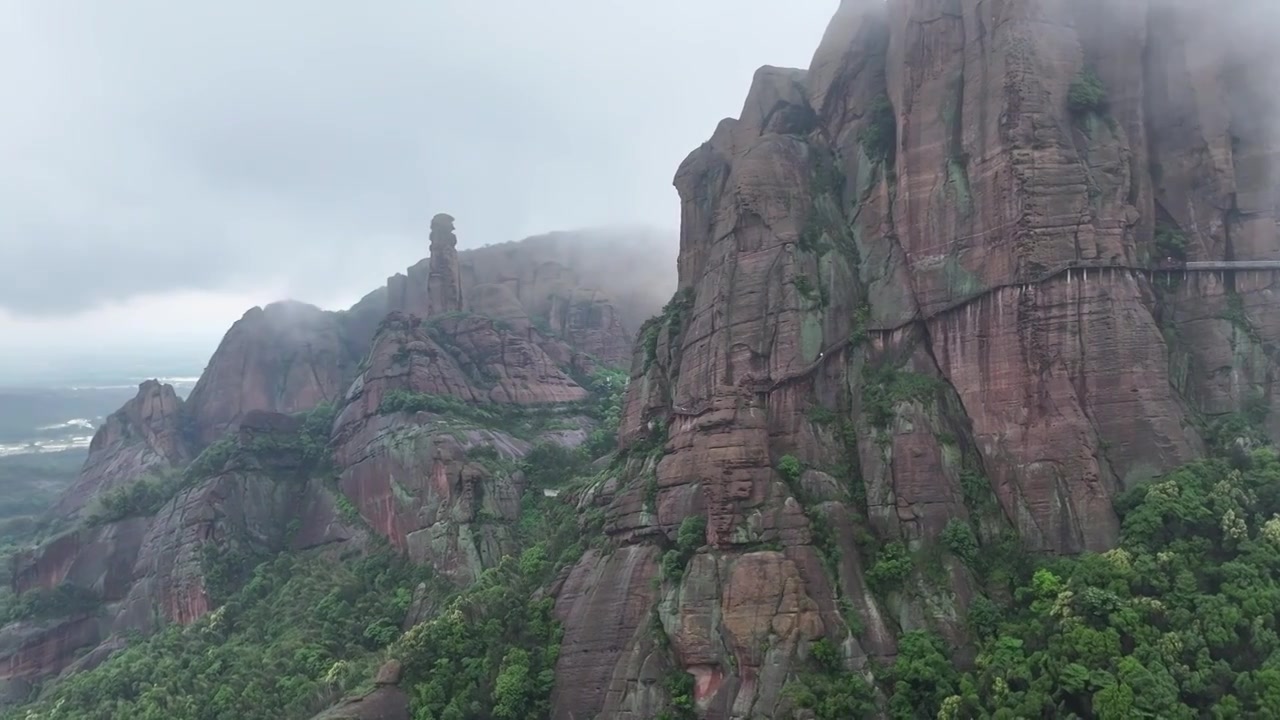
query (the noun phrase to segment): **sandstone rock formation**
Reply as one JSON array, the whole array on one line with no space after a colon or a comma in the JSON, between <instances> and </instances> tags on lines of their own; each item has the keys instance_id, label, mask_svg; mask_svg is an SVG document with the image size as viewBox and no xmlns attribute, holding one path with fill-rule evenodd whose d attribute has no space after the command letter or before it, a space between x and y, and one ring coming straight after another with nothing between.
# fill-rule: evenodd
<instances>
[{"instance_id":1,"label":"sandstone rock formation","mask_svg":"<svg viewBox=\"0 0 1280 720\"><path fill-rule=\"evenodd\" d=\"M507 525L518 518L523 479L513 462L526 453L539 435L554 440L564 435L508 426L517 406L562 405L584 400L588 395L537 346L502 328L495 321L475 315L449 316L431 322L393 312L384 322L374 342L366 370L354 381L334 430L335 460L341 472L340 486L371 526L416 560L430 563L447 576L464 583L514 549ZM575 416L571 407L560 421L589 428L591 420ZM422 407L394 405L396 397L422 398Z\"/></svg>"},{"instance_id":2,"label":"sandstone rock formation","mask_svg":"<svg viewBox=\"0 0 1280 720\"><path fill-rule=\"evenodd\" d=\"M368 338L350 337L344 330L342 316L298 302L282 302L250 310L228 331L187 400L187 409L196 439L202 446L211 443L236 426L238 420L253 410L290 413L307 410L321 403L338 399L367 347Z\"/></svg>"},{"instance_id":3,"label":"sandstone rock formation","mask_svg":"<svg viewBox=\"0 0 1280 720\"><path fill-rule=\"evenodd\" d=\"M658 309L671 288L666 251L670 245L662 235L642 230L601 230L551 234L458 252L463 306L470 311L507 322L521 332L533 329L547 352L557 354L553 344L593 356L604 363L621 367L629 362L632 336L636 328ZM429 308L430 260L424 260L401 274L388 278L386 309L424 317L434 314Z\"/></svg>"},{"instance_id":4,"label":"sandstone rock formation","mask_svg":"<svg viewBox=\"0 0 1280 720\"><path fill-rule=\"evenodd\" d=\"M374 681L375 689L361 696L345 699L333 707L315 716L312 720L410 720L408 695L397 686L401 675L401 664L397 661L391 659L380 668Z\"/></svg>"},{"instance_id":5,"label":"sandstone rock formation","mask_svg":"<svg viewBox=\"0 0 1280 720\"><path fill-rule=\"evenodd\" d=\"M96 663L123 645L119 639L131 632L149 633L166 623L190 624L216 607L205 581L206 553L268 553L286 549L303 550L366 540L365 530L343 518L332 495L319 479L310 479L308 464L297 441L298 419L255 410L240 421L232 452L218 455L221 463L209 468L209 474L182 491L153 516L133 516L89 527L79 527L14 558L13 590L19 594L71 585L94 594L101 603L96 611L34 624L23 622L0 628L0 679L15 692L64 670L82 653L102 644L103 653L94 652ZM22 698L0 689L0 702Z\"/></svg>"},{"instance_id":6,"label":"sandstone rock formation","mask_svg":"<svg viewBox=\"0 0 1280 720\"><path fill-rule=\"evenodd\" d=\"M756 74L739 119L723 121L675 174L683 208L678 292L660 316L641 330L621 435L631 455L590 497L604 505L614 551L588 555L570 575L557 606L565 625L554 717L640 717L654 709L652 672L670 666L694 675L698 713L709 718L790 716L785 680L806 667L809 643L823 635L838 643L851 670L893 657L898 632L929 627L963 648L965 608L983 580L940 545L947 526L969 527L989 553L1011 536L1030 550L1066 553L1107 549L1117 538L1114 494L1197 456L1219 417L1274 407L1276 332L1271 271L1154 272L1154 261L1184 248L1189 258L1237 261L1277 257L1275 141L1256 119L1273 116L1260 72L1239 67L1249 49L1222 42L1213 17L1186 3L1042 0L1016 3L844 0L807 71L764 67ZM705 544L677 576L659 574L656 558L689 518L706 518ZM895 586L872 588L870 567L888 547L902 547L915 568ZM657 614L666 643L654 643L645 610Z\"/></svg>"},{"instance_id":7,"label":"sandstone rock formation","mask_svg":"<svg viewBox=\"0 0 1280 720\"><path fill-rule=\"evenodd\" d=\"M171 386L151 380L140 384L137 396L111 415L96 432L90 446L88 457L76 481L55 504L52 513L60 519L75 516L98 495L153 471L157 472L181 466L193 457L182 432L182 403Z\"/></svg>"},{"instance_id":8,"label":"sandstone rock formation","mask_svg":"<svg viewBox=\"0 0 1280 720\"><path fill-rule=\"evenodd\" d=\"M432 317L463 310L463 295L457 248L457 240L454 234L454 219L446 214L438 214L431 221L429 265L430 269L427 286L427 316Z\"/></svg>"}]
</instances>

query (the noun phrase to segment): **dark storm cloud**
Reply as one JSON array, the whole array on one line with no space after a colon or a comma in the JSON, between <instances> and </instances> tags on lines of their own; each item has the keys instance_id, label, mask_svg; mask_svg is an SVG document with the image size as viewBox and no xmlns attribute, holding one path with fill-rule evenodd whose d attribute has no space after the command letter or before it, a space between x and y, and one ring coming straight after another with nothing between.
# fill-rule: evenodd
<instances>
[{"instance_id":1,"label":"dark storm cloud","mask_svg":"<svg viewBox=\"0 0 1280 720\"><path fill-rule=\"evenodd\" d=\"M709 135L719 117L737 113L753 69L762 63L805 65L835 4L716 0L627 3L555 0L540 3L463 0L385 0L375 3L254 2L178 3L156 0L21 0L0 10L0 85L6 110L0 119L0 308L24 315L64 314L136 295L188 290L232 290L278 284L307 299L390 273L423 255L428 219L439 210L455 214L463 246L510 240L547 230L611 223L643 223L675 229L679 215L670 179L681 157Z\"/></svg>"}]
</instances>

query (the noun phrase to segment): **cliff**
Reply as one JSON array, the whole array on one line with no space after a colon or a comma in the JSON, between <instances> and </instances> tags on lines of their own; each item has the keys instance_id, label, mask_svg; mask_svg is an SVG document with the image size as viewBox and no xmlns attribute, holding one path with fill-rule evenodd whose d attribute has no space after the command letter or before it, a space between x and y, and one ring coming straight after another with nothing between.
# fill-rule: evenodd
<instances>
[{"instance_id":1,"label":"cliff","mask_svg":"<svg viewBox=\"0 0 1280 720\"><path fill-rule=\"evenodd\" d=\"M676 171L682 218L676 293L625 348L619 339L643 290L617 262L642 246L594 257L572 233L457 253L451 218L433 228L433 255L342 316L291 306L250 312L179 414L197 443L236 430L188 465L183 484L157 507L76 529L17 559L13 583L20 594L72 585L100 597L101 608L6 626L0 644L11 689L49 677L87 648L86 667L117 648L125 632L205 619L260 553L387 545L442 581L414 588L400 639L360 626L361 637L394 660L371 694L342 701L320 717L434 716L483 717L499 703L555 718L819 718L917 714L1020 695L1031 711L1091 715L1123 681L1149 689L1155 673L1092 668L1122 654L1120 636L1089 629L1057 678L1086 700L1032 697L1030 672L1046 673L1039 656L1009 662L1019 638L981 650L977 631L1028 605L1072 633L1082 613L1130 624L1153 613L1146 653L1185 659L1178 681L1218 699L1188 678L1238 652L1237 629L1274 646L1262 600L1211 639L1140 592L1144 572L1171 587L1193 586L1176 555L1142 543L1190 527L1181 554L1231 546L1260 566L1280 530L1254 509L1274 507L1275 456L1246 472L1254 445L1280 439L1274 389L1280 316L1271 300L1280 245L1269 67L1270 38L1188 2L1128 0L845 0L806 69L761 68L736 119L724 120ZM1149 511L1135 545L1119 549L1118 497L1144 490L1172 506ZM1070 587L1051 572L1027 592L1032 559L1093 552ZM607 408L594 370L625 355L631 359L625 404ZM983 669L986 695L933 683L939 667ZM593 462L568 452L618 423L618 448ZM148 439L174 434L172 414L136 411L117 427L149 426ZM1239 676L1236 689L1256 705L1269 676ZM808 681L819 687L847 703L814 709ZM303 418L273 414L326 400L332 408ZM1150 484L1212 450L1218 459ZM135 448L117 428L99 447ZM303 317L295 338L271 314Z\"/></svg>"},{"instance_id":2,"label":"cliff","mask_svg":"<svg viewBox=\"0 0 1280 720\"><path fill-rule=\"evenodd\" d=\"M77 515L92 498L154 470L161 470L183 464L191 459L190 449L181 431L182 402L171 387L153 380L140 384L138 395L105 420L92 439L87 459L75 483L66 490L52 509L53 515L62 518Z\"/></svg>"},{"instance_id":3,"label":"cliff","mask_svg":"<svg viewBox=\"0 0 1280 720\"><path fill-rule=\"evenodd\" d=\"M84 611L13 623L0 630L0 702L22 699L30 686L61 672L87 670L123 647L126 632L149 633L169 623L191 624L213 611L254 563L272 553L314 551L346 545L358 556L372 536L461 585L518 548L513 533L526 483L518 461L540 442L576 448L599 423L578 380L589 377L625 337L612 303L599 291L580 287L581 278L550 249L511 244L503 262L554 267L555 284L539 284L539 292L555 287L567 300L529 311L499 283L478 284L475 306L464 302L462 270L451 218L442 214L433 221L430 259L423 264L435 273L410 289L429 303L418 315L387 311L388 292L373 292L349 311L334 313L292 301L251 309L229 330L186 402L169 388L151 380L98 430L80 478L52 511L51 520L65 531L13 559L13 591L22 598L88 597Z\"/></svg>"},{"instance_id":4,"label":"cliff","mask_svg":"<svg viewBox=\"0 0 1280 720\"><path fill-rule=\"evenodd\" d=\"M807 71L764 67L755 75L740 118L723 121L675 174L683 207L678 292L661 315L641 329L620 435L628 456L596 490L613 547L585 557L569 575L556 606L565 627L553 717L641 717L664 699L649 680L656 666L692 673L696 710L706 718L791 716L783 685L809 666L811 647L822 637L838 645L843 666L867 674L870 660L892 661L901 632L936 630L964 657L967 605L978 593L1009 590L961 561L943 534L970 535L987 558L1022 549L1068 554L1112 548L1120 530L1112 502L1118 494L1200 455L1208 441L1239 417L1268 417L1267 432L1276 439L1273 354L1280 314L1266 304L1276 277L1271 270L1186 270L1157 260L1272 260L1277 256L1274 138L1260 118L1275 118L1262 73L1244 64L1258 48L1224 42L1226 20L1180 3L843 1ZM683 528L706 528L699 549L673 569L665 561Z\"/></svg>"}]
</instances>

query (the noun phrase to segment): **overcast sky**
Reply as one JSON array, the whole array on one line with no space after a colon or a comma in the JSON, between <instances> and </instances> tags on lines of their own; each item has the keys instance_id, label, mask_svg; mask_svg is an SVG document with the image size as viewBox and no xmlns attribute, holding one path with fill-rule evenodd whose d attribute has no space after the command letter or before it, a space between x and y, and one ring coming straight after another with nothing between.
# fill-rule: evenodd
<instances>
[{"instance_id":1,"label":"overcast sky","mask_svg":"<svg viewBox=\"0 0 1280 720\"><path fill-rule=\"evenodd\" d=\"M676 231L679 205L670 180L683 157L711 134L719 118L738 114L754 69L763 64L806 66L837 1L782 2L758 0L540 0L380 0L368 3L225 0L196 3L161 0L17 0L0 5L0 276L0 366L49 360L75 362L101 354L184 346L206 356L229 323L253 305L288 296L330 307L344 306L424 255L429 218L438 211L456 216L461 247L511 240L546 231L615 223L646 223Z\"/></svg>"}]
</instances>

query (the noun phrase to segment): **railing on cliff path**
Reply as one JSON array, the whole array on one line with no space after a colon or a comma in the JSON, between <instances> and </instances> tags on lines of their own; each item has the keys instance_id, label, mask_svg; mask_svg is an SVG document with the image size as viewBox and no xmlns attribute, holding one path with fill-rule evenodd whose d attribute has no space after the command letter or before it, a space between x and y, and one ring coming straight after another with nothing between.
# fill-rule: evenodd
<instances>
[{"instance_id":1,"label":"railing on cliff path","mask_svg":"<svg viewBox=\"0 0 1280 720\"><path fill-rule=\"evenodd\" d=\"M828 357L854 343L861 337L878 336L882 339L896 332L953 311L1009 288L1022 288L1041 284L1068 273L1081 271L1085 281L1089 271L1125 271L1152 276L1168 276L1214 272L1259 271L1280 271L1280 260L1189 261L1185 262L1168 260L1147 266L1104 261L1074 261L1042 271L1035 278L1005 283L984 288L893 326L867 328L822 349L813 361L801 368L789 371L780 377L750 381L744 388L756 393L767 393L814 373L823 365ZM672 408L672 414L678 416L700 416L709 409L709 403L699 403L691 407L677 406Z\"/></svg>"},{"instance_id":2,"label":"railing on cliff path","mask_svg":"<svg viewBox=\"0 0 1280 720\"><path fill-rule=\"evenodd\" d=\"M1228 272L1258 270L1269 271L1280 271L1280 260L1249 260L1180 262L1167 260L1153 265L1138 265L1106 261L1074 261L1050 268L1039 273L1036 277L989 286L953 300L922 315L918 315L894 326L872 327L867 329L867 333L889 334L915 324L927 321L1009 288L1024 288L1041 284L1076 271L1082 271L1082 278L1087 279L1089 271L1125 271L1152 276L1169 276L1213 272Z\"/></svg>"}]
</instances>

